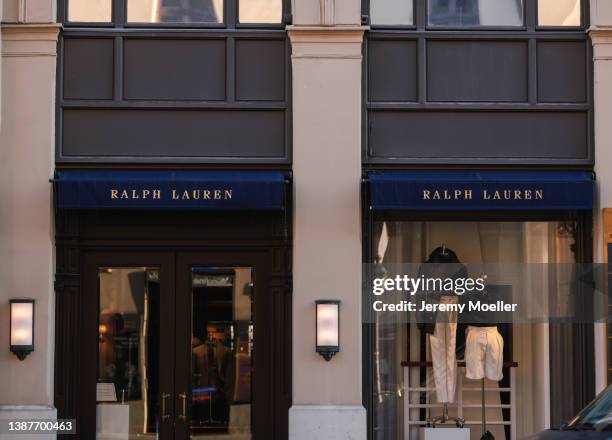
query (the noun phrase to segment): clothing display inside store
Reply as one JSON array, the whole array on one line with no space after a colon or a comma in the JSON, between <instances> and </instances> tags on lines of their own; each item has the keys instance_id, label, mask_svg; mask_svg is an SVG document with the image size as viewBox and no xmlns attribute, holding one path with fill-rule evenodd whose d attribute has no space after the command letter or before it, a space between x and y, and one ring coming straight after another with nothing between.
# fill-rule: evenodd
<instances>
[{"instance_id":1,"label":"clothing display inside store","mask_svg":"<svg viewBox=\"0 0 612 440\"><path fill-rule=\"evenodd\" d=\"M489 324L473 323L468 326L455 310L450 312L421 312L417 325L420 330L429 334L428 340L430 345L434 379L438 402L443 403L443 412L441 416L428 419L429 424L445 423L450 420L455 422L458 427L463 427L465 420L459 417L448 417L448 404L456 401L457 365L457 357L463 354L465 358L467 379L484 379L485 374L488 380L498 381L502 379L503 353L503 339L496 327ZM432 252L419 272L419 276L444 279L468 278L468 271L460 261L456 253L444 244ZM457 303L465 297L451 292L421 291L419 295L424 295L426 301L447 304ZM457 353L457 337L458 323L460 331L466 331L466 351Z\"/></svg>"},{"instance_id":2,"label":"clothing display inside store","mask_svg":"<svg viewBox=\"0 0 612 440\"><path fill-rule=\"evenodd\" d=\"M397 314L375 315L373 329L373 391L375 440L402 439L425 440L423 428L434 425L440 429L463 425L471 440L478 440L485 434L498 440L518 438L545 428L547 424L542 416L550 392L542 372L547 371L550 357L547 351L538 349L548 343L548 325L539 323L511 323L506 319L491 323L490 315L471 314L466 317L448 312L417 312L417 319L408 321ZM391 278L403 274L401 267L409 265L428 277L476 277L483 274L469 273L471 266L542 263L574 263L576 246L575 227L572 221L375 221L372 248L376 274ZM494 303L501 298L512 298L512 287L492 278L487 280L487 298L482 301ZM468 295L450 295L446 292L417 292L417 297L428 303L439 304L468 301Z\"/></svg>"}]
</instances>

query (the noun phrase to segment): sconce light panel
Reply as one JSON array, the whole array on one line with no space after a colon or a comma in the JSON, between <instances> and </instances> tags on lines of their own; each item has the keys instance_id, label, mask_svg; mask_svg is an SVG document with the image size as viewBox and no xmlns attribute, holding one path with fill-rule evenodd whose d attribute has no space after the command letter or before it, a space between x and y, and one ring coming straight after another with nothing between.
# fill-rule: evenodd
<instances>
[{"instance_id":1,"label":"sconce light panel","mask_svg":"<svg viewBox=\"0 0 612 440\"><path fill-rule=\"evenodd\" d=\"M34 351L34 309L35 300L27 298L10 299L10 351L14 353L20 360L24 360L30 353Z\"/></svg>"},{"instance_id":2,"label":"sconce light panel","mask_svg":"<svg viewBox=\"0 0 612 440\"><path fill-rule=\"evenodd\" d=\"M316 308L316 351L328 362L334 355L339 352L339 312L340 300L318 300L315 302Z\"/></svg>"}]
</instances>

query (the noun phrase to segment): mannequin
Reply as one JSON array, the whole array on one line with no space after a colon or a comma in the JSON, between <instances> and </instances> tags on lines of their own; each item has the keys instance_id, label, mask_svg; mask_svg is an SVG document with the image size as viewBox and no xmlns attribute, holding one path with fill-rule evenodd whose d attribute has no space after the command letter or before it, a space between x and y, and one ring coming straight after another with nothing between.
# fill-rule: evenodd
<instances>
[{"instance_id":1,"label":"mannequin","mask_svg":"<svg viewBox=\"0 0 612 440\"><path fill-rule=\"evenodd\" d=\"M457 376L456 349L456 340L458 316L456 312L421 312L418 317L418 328L428 334L431 349L434 379L436 386L437 399L441 403L451 403L455 401L455 396ZM423 275L428 278L467 278L467 270L452 250L443 245L434 250L419 271L419 276ZM455 303L459 302L459 297L453 293L434 291L423 291L419 293L426 295L425 301L435 303Z\"/></svg>"}]
</instances>

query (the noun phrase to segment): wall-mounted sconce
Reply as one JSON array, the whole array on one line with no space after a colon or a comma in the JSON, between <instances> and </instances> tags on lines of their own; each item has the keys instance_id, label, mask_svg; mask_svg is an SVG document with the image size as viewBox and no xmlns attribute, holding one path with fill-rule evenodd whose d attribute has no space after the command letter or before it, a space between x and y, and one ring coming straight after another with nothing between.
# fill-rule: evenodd
<instances>
[{"instance_id":1,"label":"wall-mounted sconce","mask_svg":"<svg viewBox=\"0 0 612 440\"><path fill-rule=\"evenodd\" d=\"M20 360L24 360L30 353L34 351L34 309L35 299L21 298L19 299L12 299L9 301L10 305L10 351L14 353Z\"/></svg>"},{"instance_id":2,"label":"wall-mounted sconce","mask_svg":"<svg viewBox=\"0 0 612 440\"><path fill-rule=\"evenodd\" d=\"M340 300L318 300L315 302L316 306L316 350L326 361L330 361L333 356L339 352L339 310Z\"/></svg>"}]
</instances>

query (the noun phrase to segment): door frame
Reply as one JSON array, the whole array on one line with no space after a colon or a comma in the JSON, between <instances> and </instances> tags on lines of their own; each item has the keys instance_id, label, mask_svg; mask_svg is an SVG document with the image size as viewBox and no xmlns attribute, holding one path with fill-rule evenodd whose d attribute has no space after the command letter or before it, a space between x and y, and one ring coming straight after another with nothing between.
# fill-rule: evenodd
<instances>
[{"instance_id":1,"label":"door frame","mask_svg":"<svg viewBox=\"0 0 612 440\"><path fill-rule=\"evenodd\" d=\"M56 270L55 289L56 293L55 332L55 404L60 418L76 419L77 435L57 438L90 440L95 432L95 415L82 415L83 397L79 384L79 372L85 351L92 347L85 347L87 339L81 333L83 308L93 302L87 297L84 276L86 255L97 252L119 254L186 252L206 254L239 253L261 255L270 269L266 285L259 286L270 299L271 323L268 331L271 342L269 353L256 355L266 357L271 388L267 391L271 397L265 416L255 424L253 419L254 440L260 440L258 432L267 433L261 440L283 440L288 438L288 414L291 403L292 375L292 361L291 346L292 328L291 217L288 209L282 212L244 211L221 212L185 211L56 210ZM234 260L231 265L236 266L241 262ZM160 265L151 260L152 267Z\"/></svg>"},{"instance_id":2,"label":"door frame","mask_svg":"<svg viewBox=\"0 0 612 440\"><path fill-rule=\"evenodd\" d=\"M104 267L122 268L141 267L159 268L160 276L160 310L164 312L160 316L160 325L171 331L160 332L159 347L160 360L167 356L175 356L175 333L172 329L175 319L175 256L169 252L137 252L125 251L119 252L97 251L87 251L83 257L83 292L97 292L96 297L82 302L80 325L80 340L79 348L81 353L77 380L80 397L79 412L77 419L80 435L95 439L96 427L96 375L98 364L98 345L90 342L98 340L98 320L89 318L99 316L99 268ZM159 362L159 392L174 395L174 364L169 362ZM168 423L160 423L160 434L163 439L174 439L172 430ZM166 414L174 414L174 399L167 399L166 404Z\"/></svg>"},{"instance_id":3,"label":"door frame","mask_svg":"<svg viewBox=\"0 0 612 440\"><path fill-rule=\"evenodd\" d=\"M272 368L266 368L274 363L271 357L273 350L269 341L273 340L271 330L274 320L271 301L271 297L266 295L265 286L270 285L271 266L263 250L236 250L228 249L204 252L192 251L184 251L176 254L176 309L175 313L176 329L176 355L174 404L177 409L176 414L182 411L180 394L184 392L188 403L191 399L190 377L192 358L191 346L192 298L192 288L191 269L195 266L212 266L223 268L249 267L253 269L252 280L254 287L254 308L252 312L252 319L254 326L254 348L252 357L251 426L253 439L267 439L268 422L274 418L272 403L273 399L269 392L272 387L273 380L271 376ZM175 420L175 439L180 440L189 440L190 420ZM188 295L177 293L182 291L190 293ZM183 315L188 319L180 320Z\"/></svg>"}]
</instances>

